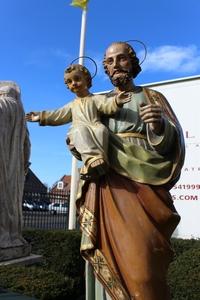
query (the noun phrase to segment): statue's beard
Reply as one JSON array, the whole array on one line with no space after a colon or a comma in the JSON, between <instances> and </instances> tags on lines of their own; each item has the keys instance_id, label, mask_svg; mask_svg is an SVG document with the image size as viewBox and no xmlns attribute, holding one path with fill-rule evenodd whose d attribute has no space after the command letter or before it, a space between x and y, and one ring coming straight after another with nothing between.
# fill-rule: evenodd
<instances>
[{"instance_id":1,"label":"statue's beard","mask_svg":"<svg viewBox=\"0 0 200 300\"><path fill-rule=\"evenodd\" d=\"M126 72L123 73L118 76L110 75L109 77L112 83L115 87L123 86L125 85L132 80L132 76L131 73L126 71Z\"/></svg>"}]
</instances>

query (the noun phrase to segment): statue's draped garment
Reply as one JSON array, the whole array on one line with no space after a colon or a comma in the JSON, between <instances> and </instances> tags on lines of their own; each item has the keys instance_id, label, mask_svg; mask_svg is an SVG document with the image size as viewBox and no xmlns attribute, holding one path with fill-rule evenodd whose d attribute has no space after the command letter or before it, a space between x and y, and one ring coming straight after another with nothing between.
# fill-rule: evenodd
<instances>
[{"instance_id":1,"label":"statue's draped garment","mask_svg":"<svg viewBox=\"0 0 200 300\"><path fill-rule=\"evenodd\" d=\"M81 253L87 262L87 283L86 300L101 300L105 299L122 300L136 299L141 300L169 300L170 296L166 281L167 270L173 256L173 252L170 243L170 238L180 219L175 209L169 190L179 178L184 159L184 142L181 128L170 106L164 96L158 92L144 88L140 92L132 94L132 101L128 103L112 118L106 119L105 123L110 130L108 150L108 157L110 165L110 172L105 176L100 178L98 182L80 182L77 205L82 233ZM140 103L156 103L162 105L164 116L164 132L162 136L156 136L141 120L138 113ZM112 91L107 97L113 97Z\"/></svg>"},{"instance_id":2,"label":"statue's draped garment","mask_svg":"<svg viewBox=\"0 0 200 300\"><path fill-rule=\"evenodd\" d=\"M28 131L26 125L24 111L20 97L20 89L14 82L6 81L1 81L0 84L0 169L0 244L0 248L4 249L21 246L26 243L22 237L22 201L25 177L25 173L28 169L30 150L30 145Z\"/></svg>"}]
</instances>

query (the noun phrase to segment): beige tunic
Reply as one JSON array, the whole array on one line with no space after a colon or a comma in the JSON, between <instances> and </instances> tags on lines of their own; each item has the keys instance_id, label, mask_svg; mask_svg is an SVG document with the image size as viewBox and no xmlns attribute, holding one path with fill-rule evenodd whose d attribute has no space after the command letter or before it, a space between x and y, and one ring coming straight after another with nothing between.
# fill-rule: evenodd
<instances>
[{"instance_id":1,"label":"beige tunic","mask_svg":"<svg viewBox=\"0 0 200 300\"><path fill-rule=\"evenodd\" d=\"M68 139L70 140L70 144L73 144L78 152L81 154L81 157L87 169L92 162L99 158L103 158L107 162L108 136L108 129L101 123L100 119L102 115L111 115L115 113L119 108L116 103L114 98L109 100L103 95L92 95L92 94L84 98L77 98L73 101L59 109L52 111L44 111L40 113L40 125L49 125L53 126L60 125L67 123L72 122L72 125L68 133Z\"/></svg>"}]
</instances>

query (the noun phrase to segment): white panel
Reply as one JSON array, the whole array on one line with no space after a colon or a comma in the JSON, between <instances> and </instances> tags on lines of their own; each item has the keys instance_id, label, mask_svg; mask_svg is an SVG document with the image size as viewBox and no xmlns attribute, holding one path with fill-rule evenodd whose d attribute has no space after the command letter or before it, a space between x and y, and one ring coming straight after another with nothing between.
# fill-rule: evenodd
<instances>
[{"instance_id":1,"label":"white panel","mask_svg":"<svg viewBox=\"0 0 200 300\"><path fill-rule=\"evenodd\" d=\"M181 177L179 181L171 191L175 205L181 217L181 221L175 234L175 236L182 238L200 238L200 78L199 76L192 79L190 78L178 81L172 81L160 84L152 85L150 87L163 93L171 105L181 124L183 129L186 146L186 158Z\"/></svg>"}]
</instances>

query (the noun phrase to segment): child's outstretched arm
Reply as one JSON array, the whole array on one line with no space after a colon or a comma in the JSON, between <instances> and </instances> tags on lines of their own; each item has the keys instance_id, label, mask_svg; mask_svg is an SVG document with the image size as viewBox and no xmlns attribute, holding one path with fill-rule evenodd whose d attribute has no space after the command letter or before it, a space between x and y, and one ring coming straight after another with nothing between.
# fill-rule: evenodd
<instances>
[{"instance_id":1,"label":"child's outstretched arm","mask_svg":"<svg viewBox=\"0 0 200 300\"><path fill-rule=\"evenodd\" d=\"M71 110L72 102L70 102L62 107L55 110L34 112L30 112L25 115L25 119L29 122L38 122L40 126L47 126L45 125L53 126L57 126L62 125L67 123L72 122L72 112Z\"/></svg>"},{"instance_id":2,"label":"child's outstretched arm","mask_svg":"<svg viewBox=\"0 0 200 300\"><path fill-rule=\"evenodd\" d=\"M34 112L30 112L26 114L25 117L26 121L31 122L39 122L40 120L40 113Z\"/></svg>"}]
</instances>

